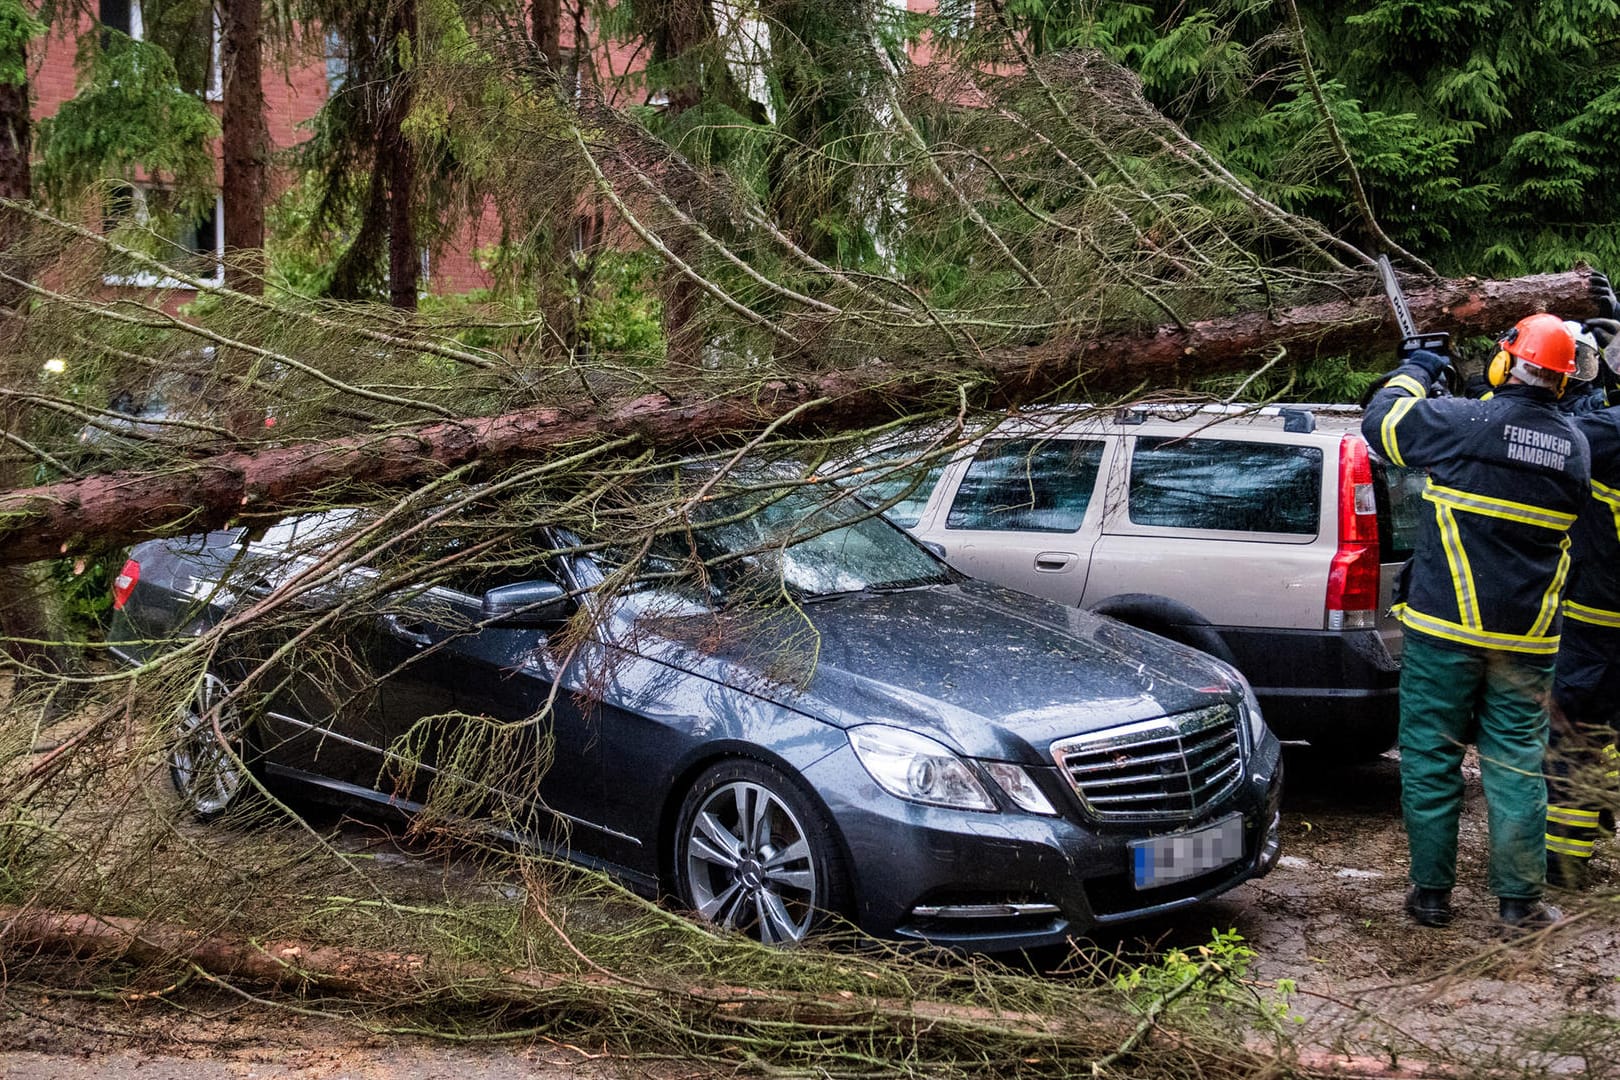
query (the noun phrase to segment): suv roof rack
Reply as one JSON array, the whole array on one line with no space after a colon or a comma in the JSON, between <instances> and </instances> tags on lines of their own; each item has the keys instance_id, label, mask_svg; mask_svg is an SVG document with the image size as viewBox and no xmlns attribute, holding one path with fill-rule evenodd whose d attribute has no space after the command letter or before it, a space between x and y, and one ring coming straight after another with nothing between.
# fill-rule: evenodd
<instances>
[{"instance_id":1,"label":"suv roof rack","mask_svg":"<svg viewBox=\"0 0 1620 1080\"><path fill-rule=\"evenodd\" d=\"M1166 402L1120 406L1113 412L1118 423L1140 423L1149 417L1173 419L1184 419L1196 416L1225 416L1255 419L1280 419L1288 431L1308 432L1314 430L1317 414L1343 418L1358 416L1362 411L1358 405L1338 403L1297 403L1254 405L1211 403L1202 404ZM1090 406L1063 405L1036 409L1031 412L1076 411L1095 408Z\"/></svg>"}]
</instances>

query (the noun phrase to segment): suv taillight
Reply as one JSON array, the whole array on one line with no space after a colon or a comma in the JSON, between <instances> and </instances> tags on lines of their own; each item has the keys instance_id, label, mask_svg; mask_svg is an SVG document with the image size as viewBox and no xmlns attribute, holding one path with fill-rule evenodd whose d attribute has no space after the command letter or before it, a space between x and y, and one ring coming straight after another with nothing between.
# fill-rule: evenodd
<instances>
[{"instance_id":1,"label":"suv taillight","mask_svg":"<svg viewBox=\"0 0 1620 1080\"><path fill-rule=\"evenodd\" d=\"M1375 626L1379 590L1380 558L1374 483L1367 445L1358 435L1346 434L1341 441L1339 461L1339 544L1330 568L1326 597L1326 625L1328 629L1365 628Z\"/></svg>"},{"instance_id":2,"label":"suv taillight","mask_svg":"<svg viewBox=\"0 0 1620 1080\"><path fill-rule=\"evenodd\" d=\"M121 609L125 606L139 579L140 571L140 565L135 559L129 559L115 578L112 587L113 609Z\"/></svg>"}]
</instances>

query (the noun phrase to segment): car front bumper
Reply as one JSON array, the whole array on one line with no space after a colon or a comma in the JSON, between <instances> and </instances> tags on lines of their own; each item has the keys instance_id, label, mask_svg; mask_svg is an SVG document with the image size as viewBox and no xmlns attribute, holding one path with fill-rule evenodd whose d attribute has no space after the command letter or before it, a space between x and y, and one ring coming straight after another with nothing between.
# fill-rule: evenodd
<instances>
[{"instance_id":1,"label":"car front bumper","mask_svg":"<svg viewBox=\"0 0 1620 1080\"><path fill-rule=\"evenodd\" d=\"M1197 904L1271 870L1280 852L1279 815L1282 769L1278 744L1270 735L1249 751L1248 766L1238 787L1196 819L1167 826L1091 822L1064 789L1058 818L1021 812L981 813L923 806L888 796L872 785L850 751L835 753L806 775L827 803L844 841L857 901L856 921L867 933L973 951L998 952L1057 945L1098 926L1151 916ZM1207 873L1141 891L1134 886L1130 841L1199 827L1235 813L1242 815L1242 857ZM1055 770L1047 770L1042 790L1062 784Z\"/></svg>"}]
</instances>

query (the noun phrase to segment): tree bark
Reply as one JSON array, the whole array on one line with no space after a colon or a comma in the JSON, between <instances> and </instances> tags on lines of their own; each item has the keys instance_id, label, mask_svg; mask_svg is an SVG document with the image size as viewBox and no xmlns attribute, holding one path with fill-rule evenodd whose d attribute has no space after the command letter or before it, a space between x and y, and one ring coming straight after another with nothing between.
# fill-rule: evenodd
<instances>
[{"instance_id":1,"label":"tree bark","mask_svg":"<svg viewBox=\"0 0 1620 1080\"><path fill-rule=\"evenodd\" d=\"M54 638L42 574L21 566L0 566L0 648L17 665L46 668L59 666L55 651L36 643ZM21 201L31 198L31 132L30 87L26 80L13 83L0 80L0 196ZM0 264L16 277L30 278L29 268L20 264L18 242L26 235L27 224L20 215L0 207ZM0 348L27 329L25 319L3 314L26 309L27 292L18 286L0 283ZM26 438L26 416L19 407L0 409L0 430ZM27 482L27 467L0 464L0 485L12 486ZM16 54L0 59L27 71L27 44L18 42Z\"/></svg>"},{"instance_id":2,"label":"tree bark","mask_svg":"<svg viewBox=\"0 0 1620 1080\"><path fill-rule=\"evenodd\" d=\"M0 80L0 196L16 200L28 200L31 196L31 131L30 88L26 79L15 84ZM16 215L0 209L0 257L14 256L14 243L26 232L26 224ZM0 310L17 310L20 306L25 292L16 286L0 284ZM27 70L27 45L19 42L15 56L0 57L8 66L14 62L23 70ZM18 276L27 276L12 270Z\"/></svg>"},{"instance_id":3,"label":"tree bark","mask_svg":"<svg viewBox=\"0 0 1620 1080\"><path fill-rule=\"evenodd\" d=\"M707 89L716 89L720 97L730 98L730 75L726 65L705 54L716 47L716 28L707 0L658 0L648 8L652 12L649 32L655 64L666 65L665 109L672 118L703 103ZM662 308L667 363L694 371L701 365L703 341L698 320L702 295L696 284L682 274L667 274ZM679 230L669 238L670 246L683 261L693 263L698 250L696 238Z\"/></svg>"},{"instance_id":4,"label":"tree bark","mask_svg":"<svg viewBox=\"0 0 1620 1080\"><path fill-rule=\"evenodd\" d=\"M223 88L222 131L225 281L226 287L254 295L263 294L263 251L265 243L265 208L268 196L268 136L262 80L262 0L227 0L224 6L221 57Z\"/></svg>"},{"instance_id":5,"label":"tree bark","mask_svg":"<svg viewBox=\"0 0 1620 1080\"><path fill-rule=\"evenodd\" d=\"M526 968L496 970L468 964L452 965L423 954L312 945L298 940L253 941L206 935L174 925L110 916L10 907L0 909L0 944L13 960L40 953L151 964L190 963L210 976L300 993L319 992L381 1002L421 1000L437 991L518 1009L559 1008L559 996L571 993L583 1001L610 994L626 1008L650 1007L684 1017L694 1026L756 1030L759 1023L796 1028L822 1028L858 1039L904 1039L921 1049L970 1039L1001 1044L1008 1053L1025 1042L1076 1061L1101 1060L1130 1036L1133 1018L1101 1009L1081 1018L948 1002L872 996L848 991L790 991L685 982L660 984L603 970L557 972ZM1300 1049L1282 1059L1264 1040L1226 1046L1229 1055L1243 1059L1255 1075L1277 1072L1307 1080L1358 1078L1405 1080L1459 1074L1444 1065L1419 1061L1402 1068L1383 1058ZM1164 1053L1182 1061L1199 1050L1175 1030L1158 1028L1153 1043L1137 1043L1133 1061Z\"/></svg>"},{"instance_id":6,"label":"tree bark","mask_svg":"<svg viewBox=\"0 0 1620 1080\"><path fill-rule=\"evenodd\" d=\"M411 107L411 77L401 61L415 36L416 17L414 0L401 0L392 20L395 77L390 92L386 128L380 144L386 154L389 192L389 278L391 306L413 311L418 305L422 256L415 225L414 192L417 171L414 150L402 127Z\"/></svg>"},{"instance_id":7,"label":"tree bark","mask_svg":"<svg viewBox=\"0 0 1620 1080\"><path fill-rule=\"evenodd\" d=\"M538 54L543 59L547 69L560 79L566 74L562 67L561 39L562 19L561 0L533 0L531 7L531 35Z\"/></svg>"},{"instance_id":8,"label":"tree bark","mask_svg":"<svg viewBox=\"0 0 1620 1080\"><path fill-rule=\"evenodd\" d=\"M0 565L114 547L154 536L219 527L248 506L257 512L295 506L313 490L340 499L346 486L409 485L474 460L491 466L597 440L633 435L659 449L708 445L752 433L806 403L827 401L798 415L781 432L850 430L900 416L970 378L988 406L1013 407L1078 383L1093 394L1149 383L1168 385L1177 377L1250 367L1278 345L1331 354L1359 346L1392 350L1397 331L1381 296L1302 307L1274 315L1249 314L1149 332L1117 331L991 355L973 372L942 372L930 364L874 364L746 389L731 397L697 396L685 401L654 393L605 407L589 401L271 449L220 455L146 474L112 473L0 494ZM1537 308L1582 318L1593 313L1585 270L1492 282L1454 281L1408 294L1412 312L1425 329L1469 333L1494 332Z\"/></svg>"}]
</instances>

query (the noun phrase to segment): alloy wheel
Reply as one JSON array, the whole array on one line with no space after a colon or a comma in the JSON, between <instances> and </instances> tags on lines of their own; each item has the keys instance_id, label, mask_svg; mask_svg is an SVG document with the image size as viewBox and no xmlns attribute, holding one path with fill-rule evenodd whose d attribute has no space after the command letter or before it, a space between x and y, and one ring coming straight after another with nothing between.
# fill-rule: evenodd
<instances>
[{"instance_id":1,"label":"alloy wheel","mask_svg":"<svg viewBox=\"0 0 1620 1080\"><path fill-rule=\"evenodd\" d=\"M708 794L689 822L685 843L685 868L694 907L703 918L727 929L739 930L766 944L792 944L803 940L816 916L817 868L814 852L800 820L779 795L759 783L739 780L723 784Z\"/></svg>"},{"instance_id":2,"label":"alloy wheel","mask_svg":"<svg viewBox=\"0 0 1620 1080\"><path fill-rule=\"evenodd\" d=\"M185 804L197 817L208 818L224 812L239 796L247 781L247 770L241 756L243 747L241 713L235 702L221 705L230 689L212 672L204 674L193 698L180 712L176 742L169 759L171 779Z\"/></svg>"}]
</instances>

